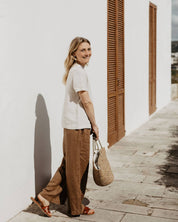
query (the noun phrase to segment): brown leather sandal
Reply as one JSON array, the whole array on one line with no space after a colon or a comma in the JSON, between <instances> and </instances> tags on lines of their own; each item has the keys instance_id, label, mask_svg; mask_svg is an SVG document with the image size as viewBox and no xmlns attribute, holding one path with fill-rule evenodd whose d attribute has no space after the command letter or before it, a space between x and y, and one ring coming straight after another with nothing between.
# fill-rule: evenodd
<instances>
[{"instance_id":1,"label":"brown leather sandal","mask_svg":"<svg viewBox=\"0 0 178 222\"><path fill-rule=\"evenodd\" d=\"M38 201L36 201L32 196L31 199L40 209L43 213L49 217L53 216L52 215L49 209L49 206L42 206L44 205L40 202L41 203L40 205Z\"/></svg>"},{"instance_id":2,"label":"brown leather sandal","mask_svg":"<svg viewBox=\"0 0 178 222\"><path fill-rule=\"evenodd\" d=\"M95 213L93 209L93 213L92 211L90 214L90 212L92 209L88 208L90 207L84 206L83 213L81 214L86 215L93 215Z\"/></svg>"}]
</instances>

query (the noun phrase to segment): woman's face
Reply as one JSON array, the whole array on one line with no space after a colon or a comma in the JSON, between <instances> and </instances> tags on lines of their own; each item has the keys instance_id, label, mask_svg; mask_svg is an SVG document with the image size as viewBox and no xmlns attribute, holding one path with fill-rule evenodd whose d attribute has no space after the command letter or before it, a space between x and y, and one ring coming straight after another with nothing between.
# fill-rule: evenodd
<instances>
[{"instance_id":1,"label":"woman's face","mask_svg":"<svg viewBox=\"0 0 178 222\"><path fill-rule=\"evenodd\" d=\"M85 66L89 61L92 53L91 52L91 47L89 43L85 42L84 42L80 44L77 50L74 54L74 56L78 59L76 60L80 65Z\"/></svg>"}]
</instances>

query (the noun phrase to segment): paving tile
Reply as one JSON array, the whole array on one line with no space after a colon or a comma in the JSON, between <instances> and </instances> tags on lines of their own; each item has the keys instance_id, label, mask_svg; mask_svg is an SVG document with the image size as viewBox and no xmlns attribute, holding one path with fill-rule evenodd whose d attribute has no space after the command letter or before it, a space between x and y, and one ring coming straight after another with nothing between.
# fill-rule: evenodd
<instances>
[{"instance_id":1,"label":"paving tile","mask_svg":"<svg viewBox=\"0 0 178 222\"><path fill-rule=\"evenodd\" d=\"M118 201L106 202L95 201L96 208L102 209L105 210L109 210L116 211L124 213L132 213L144 215L149 215L153 213L153 209L149 208L151 207L146 207L130 204L123 204L123 202L129 199L129 197L127 198L122 199L122 203L118 203Z\"/></svg>"},{"instance_id":2,"label":"paving tile","mask_svg":"<svg viewBox=\"0 0 178 222\"><path fill-rule=\"evenodd\" d=\"M153 193L156 195L162 196L165 188L158 185L153 185L155 186L148 184L146 187L143 183L139 183L127 181L123 181L119 180L121 181L115 181L109 186L105 187L101 187L101 188L96 190L92 190L88 192L88 195L94 199L109 200L117 200L117 199L124 194L134 194L131 196L135 196L139 194L148 194L148 195ZM102 192L105 191L105 193Z\"/></svg>"},{"instance_id":3,"label":"paving tile","mask_svg":"<svg viewBox=\"0 0 178 222\"><path fill-rule=\"evenodd\" d=\"M114 156L116 159L118 159L118 155L124 155L122 154L131 156L137 152L137 149L133 149L133 147L129 149L127 148L120 148L116 146L115 145L115 150L113 146L111 149L108 150L111 151L107 153L107 155L112 157L112 160ZM116 156L113 155L115 152Z\"/></svg>"},{"instance_id":4,"label":"paving tile","mask_svg":"<svg viewBox=\"0 0 178 222\"><path fill-rule=\"evenodd\" d=\"M149 207L154 208L156 208L168 210L178 210L178 202L176 198L175 199L173 198L166 198L150 196L138 195L137 198L139 200L147 203Z\"/></svg>"},{"instance_id":5,"label":"paving tile","mask_svg":"<svg viewBox=\"0 0 178 222\"><path fill-rule=\"evenodd\" d=\"M161 218L149 216L138 215L134 214L126 214L124 218L120 221L123 222L176 222L176 220L170 219Z\"/></svg>"},{"instance_id":6,"label":"paving tile","mask_svg":"<svg viewBox=\"0 0 178 222\"><path fill-rule=\"evenodd\" d=\"M89 199L91 204L95 206L97 206L98 203L104 203L117 202L118 204L122 204L123 201L130 199L136 199L137 195L138 194L126 192L120 193L121 194L115 193L115 194L111 192L110 194L97 191L98 192L87 192L85 196Z\"/></svg>"},{"instance_id":7,"label":"paving tile","mask_svg":"<svg viewBox=\"0 0 178 222\"><path fill-rule=\"evenodd\" d=\"M140 170L142 174L148 176L146 175L154 176L158 174L157 171L159 170L157 168L159 167L155 166L150 165L152 166L147 166L146 168L146 166L141 168Z\"/></svg>"},{"instance_id":8,"label":"paving tile","mask_svg":"<svg viewBox=\"0 0 178 222\"><path fill-rule=\"evenodd\" d=\"M84 221L84 219L88 221L105 222L120 222L124 215L124 213L110 210L109 211L104 209L105 210L101 209L95 209L95 214L93 215L88 216L84 215L81 215L80 218L77 219L80 221Z\"/></svg>"},{"instance_id":9,"label":"paving tile","mask_svg":"<svg viewBox=\"0 0 178 222\"><path fill-rule=\"evenodd\" d=\"M138 166L135 165L130 167L128 163L128 165L126 164L125 163L124 167L115 167L111 168L115 171L113 172L121 173L119 172L124 173L126 173L135 174L147 176L148 175L154 176L159 174L156 171L156 167L151 167L153 166L147 167L138 165Z\"/></svg>"},{"instance_id":10,"label":"paving tile","mask_svg":"<svg viewBox=\"0 0 178 222\"><path fill-rule=\"evenodd\" d=\"M160 217L164 218L173 219L177 219L178 222L178 208L177 211L173 210L154 209L153 214L152 212L152 216Z\"/></svg>"},{"instance_id":11,"label":"paving tile","mask_svg":"<svg viewBox=\"0 0 178 222\"><path fill-rule=\"evenodd\" d=\"M154 175L149 175L145 176L145 178L143 182L144 183L155 184L156 182L157 181L163 176L159 174L155 174L157 175L152 176Z\"/></svg>"},{"instance_id":12,"label":"paving tile","mask_svg":"<svg viewBox=\"0 0 178 222\"><path fill-rule=\"evenodd\" d=\"M139 183L142 183L144 181L145 177L144 175L135 174L131 173L118 172L114 172L115 180L119 180L120 182L120 180L125 181L131 181Z\"/></svg>"},{"instance_id":13,"label":"paving tile","mask_svg":"<svg viewBox=\"0 0 178 222\"><path fill-rule=\"evenodd\" d=\"M146 187L144 183L140 183L127 181L114 181L113 183L107 191L107 195L106 193L107 196L108 194L113 195L114 200L118 195L118 197L125 192L128 193L141 194L153 196L158 196L162 197L164 193L165 189L165 187L160 185L154 184L147 184Z\"/></svg>"},{"instance_id":14,"label":"paving tile","mask_svg":"<svg viewBox=\"0 0 178 222\"><path fill-rule=\"evenodd\" d=\"M154 184L147 184L146 187L143 183L142 185L142 190L138 193L142 194L152 196L162 197L164 194L165 190L165 186L158 185Z\"/></svg>"},{"instance_id":15,"label":"paving tile","mask_svg":"<svg viewBox=\"0 0 178 222\"><path fill-rule=\"evenodd\" d=\"M135 198L137 194L134 192L129 192L129 188L128 190L126 187L124 192L124 187L119 189L119 187L117 190L117 187L111 188L111 187L109 188L108 186L108 189L102 190L96 190L88 191L86 194L87 197L89 197L89 199L94 200L109 201L113 201L117 200L120 201L121 196L124 196L124 198L130 196L131 198Z\"/></svg>"},{"instance_id":16,"label":"paving tile","mask_svg":"<svg viewBox=\"0 0 178 222\"><path fill-rule=\"evenodd\" d=\"M147 151L144 149L145 150L140 151L142 150L138 151L136 151L138 152L134 154L140 156L145 157L152 157L156 155L159 150L157 151L149 151L151 150ZM143 159L143 158L142 157L142 159Z\"/></svg>"},{"instance_id":17,"label":"paving tile","mask_svg":"<svg viewBox=\"0 0 178 222\"><path fill-rule=\"evenodd\" d=\"M51 220L49 221L51 222L56 222L56 218L54 217L49 218L45 216L39 216L38 214L34 214L25 212L22 212L7 222L35 222L35 221L39 222L43 222ZM63 221L65 221L64 219Z\"/></svg>"},{"instance_id":18,"label":"paving tile","mask_svg":"<svg viewBox=\"0 0 178 222\"><path fill-rule=\"evenodd\" d=\"M171 187L169 188L167 188L164 193L163 197L168 198L174 198L178 200L178 189Z\"/></svg>"}]
</instances>

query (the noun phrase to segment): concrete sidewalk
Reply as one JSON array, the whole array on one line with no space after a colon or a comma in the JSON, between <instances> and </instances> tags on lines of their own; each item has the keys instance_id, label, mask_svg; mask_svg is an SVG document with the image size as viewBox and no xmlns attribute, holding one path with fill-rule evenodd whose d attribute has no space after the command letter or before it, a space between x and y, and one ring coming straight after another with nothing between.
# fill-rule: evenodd
<instances>
[{"instance_id":1,"label":"concrete sidewalk","mask_svg":"<svg viewBox=\"0 0 178 222\"><path fill-rule=\"evenodd\" d=\"M110 149L107 152L115 177L115 181L111 185L104 187L99 187L94 184L90 170L88 186L86 197L90 202L89 206L95 208L96 214L89 216L81 216L78 218L70 218L65 215L66 208L52 205L52 211L54 216L51 218L44 217L33 204L13 218L8 222L40 222L44 221L55 222L82 221L111 222L174 222L178 221L178 100L171 102L161 110L152 116L148 122L132 133L121 140Z\"/></svg>"}]
</instances>

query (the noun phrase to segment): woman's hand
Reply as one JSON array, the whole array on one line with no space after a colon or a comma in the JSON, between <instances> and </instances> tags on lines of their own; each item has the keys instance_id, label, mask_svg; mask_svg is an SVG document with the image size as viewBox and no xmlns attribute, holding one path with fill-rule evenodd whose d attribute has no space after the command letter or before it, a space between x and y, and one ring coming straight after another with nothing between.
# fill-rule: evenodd
<instances>
[{"instance_id":1,"label":"woman's hand","mask_svg":"<svg viewBox=\"0 0 178 222\"><path fill-rule=\"evenodd\" d=\"M94 134L94 139L95 137L97 141L99 138L99 129L97 125L93 125L95 126L92 126L92 130Z\"/></svg>"}]
</instances>

